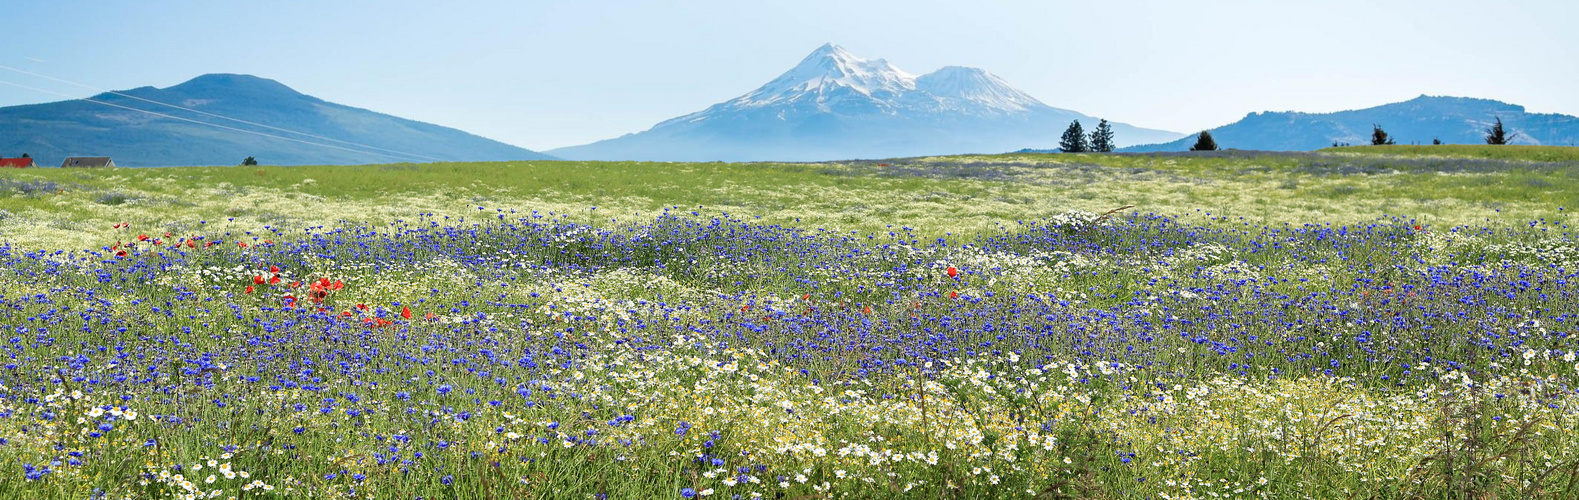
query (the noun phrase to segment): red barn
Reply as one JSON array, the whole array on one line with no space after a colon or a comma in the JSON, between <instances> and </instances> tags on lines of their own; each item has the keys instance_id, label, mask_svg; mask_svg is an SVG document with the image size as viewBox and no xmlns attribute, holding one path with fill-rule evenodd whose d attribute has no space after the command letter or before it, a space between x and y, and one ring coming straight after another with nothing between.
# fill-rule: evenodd
<instances>
[{"instance_id":1,"label":"red barn","mask_svg":"<svg viewBox=\"0 0 1579 500\"><path fill-rule=\"evenodd\" d=\"M35 167L36 165L32 158L0 158L0 167L22 168Z\"/></svg>"}]
</instances>

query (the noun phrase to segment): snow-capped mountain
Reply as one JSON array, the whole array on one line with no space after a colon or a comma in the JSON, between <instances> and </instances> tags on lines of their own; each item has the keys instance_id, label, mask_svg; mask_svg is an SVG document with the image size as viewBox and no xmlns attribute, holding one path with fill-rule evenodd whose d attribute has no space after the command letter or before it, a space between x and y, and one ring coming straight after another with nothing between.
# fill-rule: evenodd
<instances>
[{"instance_id":1,"label":"snow-capped mountain","mask_svg":"<svg viewBox=\"0 0 1579 500\"><path fill-rule=\"evenodd\" d=\"M1050 107L983 69L950 66L916 77L881 59L866 60L829 43L817 49L790 70L749 93L698 112L663 121L646 131L584 145L552 150L550 154L575 160L744 161L767 160L802 161L971 153L996 153L1028 147L1052 147L1072 120L1079 120L1089 130L1098 120L1074 111ZM1183 135L1111 122L1119 145L1142 144L1176 139Z\"/></svg>"}]
</instances>

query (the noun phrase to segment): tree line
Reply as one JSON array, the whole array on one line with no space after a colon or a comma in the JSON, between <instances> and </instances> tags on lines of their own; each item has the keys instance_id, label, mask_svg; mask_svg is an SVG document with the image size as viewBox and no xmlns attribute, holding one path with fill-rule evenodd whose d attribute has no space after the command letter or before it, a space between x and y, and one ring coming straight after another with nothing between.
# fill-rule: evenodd
<instances>
[{"instance_id":1,"label":"tree line","mask_svg":"<svg viewBox=\"0 0 1579 500\"><path fill-rule=\"evenodd\" d=\"M1113 130L1105 119L1101 119L1097 127L1089 134L1085 133L1079 120L1074 120L1064 132L1059 143L1059 150L1064 153L1111 152L1115 149ZM1499 117L1495 118L1494 124L1486 129L1485 142L1490 145L1507 145L1519 135L1507 131ZM1196 143L1189 148L1190 151L1215 151L1220 148L1209 130L1203 130L1196 135ZM1396 144L1395 139L1391 136L1378 124L1373 124L1371 144L1377 146ZM1347 146L1350 144L1333 141L1332 147ZM1439 138L1432 138L1432 145L1444 144Z\"/></svg>"},{"instance_id":2,"label":"tree line","mask_svg":"<svg viewBox=\"0 0 1579 500\"><path fill-rule=\"evenodd\" d=\"M1495 117L1495 123L1486 129L1484 139L1487 145L1505 145L1510 143L1519 135L1515 133L1508 133L1499 117ZM1392 145L1396 144L1393 138L1379 125L1373 123L1373 131L1371 141L1371 145L1375 146ZM1444 144L1439 138L1432 138L1432 145L1438 145Z\"/></svg>"}]
</instances>

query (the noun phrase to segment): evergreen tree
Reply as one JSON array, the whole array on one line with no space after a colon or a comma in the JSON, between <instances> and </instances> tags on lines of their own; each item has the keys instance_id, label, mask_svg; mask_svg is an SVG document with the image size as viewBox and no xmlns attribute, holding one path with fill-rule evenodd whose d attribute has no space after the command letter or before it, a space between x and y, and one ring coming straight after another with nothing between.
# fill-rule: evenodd
<instances>
[{"instance_id":1,"label":"evergreen tree","mask_svg":"<svg viewBox=\"0 0 1579 500\"><path fill-rule=\"evenodd\" d=\"M1503 124L1500 119L1500 117L1496 117L1495 123L1491 128L1487 129L1487 134L1485 138L1487 144L1492 145L1506 145L1517 137L1517 133L1511 134L1506 133Z\"/></svg>"},{"instance_id":2,"label":"evergreen tree","mask_svg":"<svg viewBox=\"0 0 1579 500\"><path fill-rule=\"evenodd\" d=\"M1373 133L1371 141L1373 146L1388 145L1394 145L1395 143L1382 128L1378 125L1373 124Z\"/></svg>"},{"instance_id":3,"label":"evergreen tree","mask_svg":"<svg viewBox=\"0 0 1579 500\"><path fill-rule=\"evenodd\" d=\"M1198 138L1195 145L1191 146L1190 151L1215 151L1219 149L1218 146L1209 131L1203 131L1198 134Z\"/></svg>"},{"instance_id":4,"label":"evergreen tree","mask_svg":"<svg viewBox=\"0 0 1579 500\"><path fill-rule=\"evenodd\" d=\"M24 152L21 156L21 158L30 158L29 154Z\"/></svg>"},{"instance_id":5,"label":"evergreen tree","mask_svg":"<svg viewBox=\"0 0 1579 500\"><path fill-rule=\"evenodd\" d=\"M258 163L253 156L247 156L242 163L243 166L254 166L258 165Z\"/></svg>"},{"instance_id":6,"label":"evergreen tree","mask_svg":"<svg viewBox=\"0 0 1579 500\"><path fill-rule=\"evenodd\" d=\"M1092 151L1105 153L1111 152L1115 149L1113 141L1114 133L1111 127L1105 119L1102 119L1096 128L1090 133L1090 146Z\"/></svg>"},{"instance_id":7,"label":"evergreen tree","mask_svg":"<svg viewBox=\"0 0 1579 500\"><path fill-rule=\"evenodd\" d=\"M1063 134L1058 148L1063 152L1068 153L1078 153L1090 151L1090 146L1084 133L1081 125L1077 120L1072 122Z\"/></svg>"},{"instance_id":8,"label":"evergreen tree","mask_svg":"<svg viewBox=\"0 0 1579 500\"><path fill-rule=\"evenodd\" d=\"M1441 145L1442 141L1438 138L1433 138L1432 143L1434 145Z\"/></svg>"}]
</instances>

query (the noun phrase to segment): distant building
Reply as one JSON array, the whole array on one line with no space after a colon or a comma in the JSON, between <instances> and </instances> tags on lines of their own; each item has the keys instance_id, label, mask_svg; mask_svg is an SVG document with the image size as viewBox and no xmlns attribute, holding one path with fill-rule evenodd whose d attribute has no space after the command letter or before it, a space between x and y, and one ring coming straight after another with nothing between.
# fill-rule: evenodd
<instances>
[{"instance_id":1,"label":"distant building","mask_svg":"<svg viewBox=\"0 0 1579 500\"><path fill-rule=\"evenodd\" d=\"M61 168L99 168L103 167L114 168L115 164L110 157L68 157L62 163Z\"/></svg>"},{"instance_id":2,"label":"distant building","mask_svg":"<svg viewBox=\"0 0 1579 500\"><path fill-rule=\"evenodd\" d=\"M36 164L32 158L0 158L0 168L10 167L11 168L21 168L36 167Z\"/></svg>"}]
</instances>

